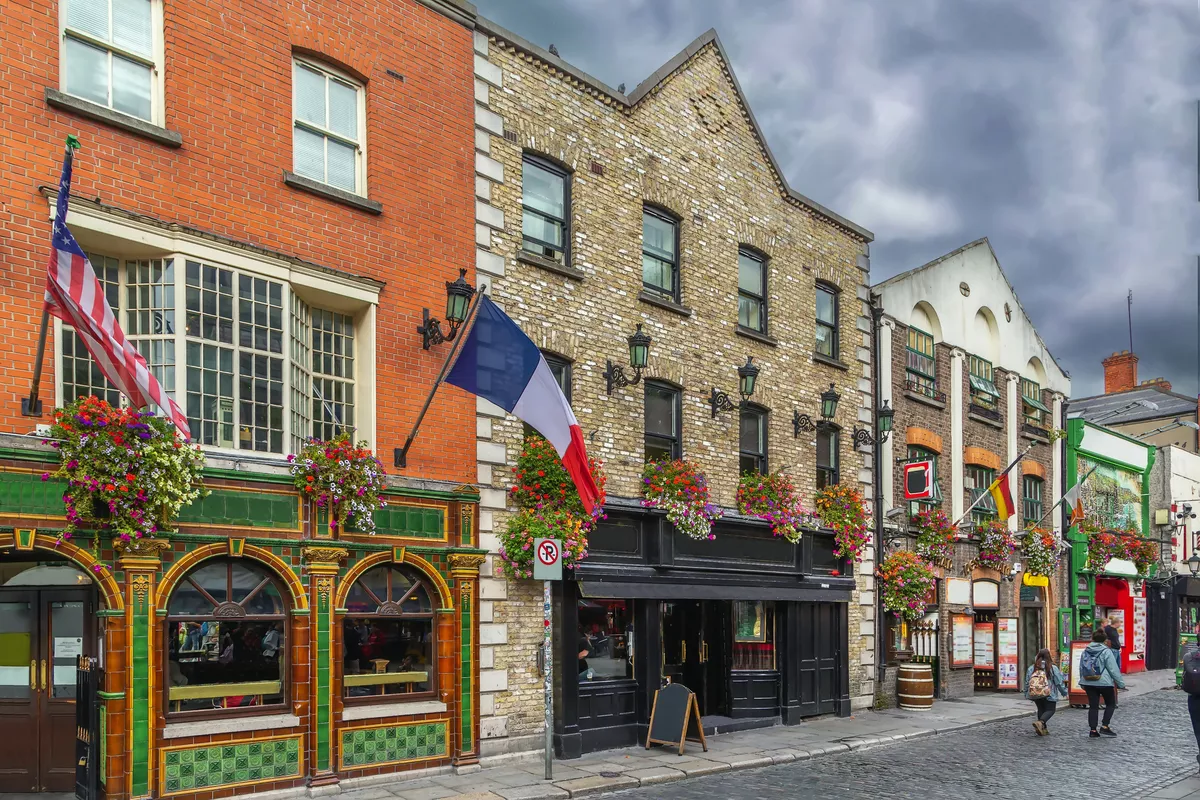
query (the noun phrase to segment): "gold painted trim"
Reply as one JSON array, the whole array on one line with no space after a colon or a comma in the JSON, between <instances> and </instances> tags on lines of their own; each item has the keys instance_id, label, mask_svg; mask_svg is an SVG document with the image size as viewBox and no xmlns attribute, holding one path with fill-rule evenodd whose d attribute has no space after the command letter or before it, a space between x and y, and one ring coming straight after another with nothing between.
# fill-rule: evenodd
<instances>
[{"instance_id":1,"label":"gold painted trim","mask_svg":"<svg viewBox=\"0 0 1200 800\"><path fill-rule=\"evenodd\" d=\"M332 604L333 608L346 608L346 598L352 586L364 572L372 567L388 563L400 563L393 561L394 551L380 551L358 561L347 573L339 585ZM453 607L452 593L444 578L430 563L416 554L406 552L403 563L413 566L426 575L434 584L439 594L441 607L446 608Z\"/></svg>"},{"instance_id":2,"label":"gold painted trim","mask_svg":"<svg viewBox=\"0 0 1200 800\"><path fill-rule=\"evenodd\" d=\"M204 745L188 745L159 747L159 797L168 797L214 791L253 785L276 782L282 780L303 780L305 776L305 733L274 736L244 740L220 742L210 742ZM297 775L286 778L263 779L183 790L169 794L165 788L166 754L174 751L201 750L215 747L248 745L291 739L298 739L298 752Z\"/></svg>"},{"instance_id":3,"label":"gold painted trim","mask_svg":"<svg viewBox=\"0 0 1200 800\"><path fill-rule=\"evenodd\" d=\"M272 681L268 680L225 684L213 684L189 686L172 686L169 690L169 700L208 699L231 696L250 696L280 694L282 687L282 681Z\"/></svg>"},{"instance_id":4,"label":"gold painted trim","mask_svg":"<svg viewBox=\"0 0 1200 800\"><path fill-rule=\"evenodd\" d=\"M336 740L338 747L338 771L371 769L379 767L450 758L452 757L451 748L452 722L450 717L445 717L408 723L383 723L359 726L349 726L336 729ZM409 727L418 725L444 723L446 727L446 736L444 750L440 755L390 761L374 762L370 764L346 766L344 748L342 744L344 734L371 729Z\"/></svg>"},{"instance_id":5,"label":"gold painted trim","mask_svg":"<svg viewBox=\"0 0 1200 800\"><path fill-rule=\"evenodd\" d=\"M156 606L166 607L171 593L181 578L191 569L206 560L228 555L228 545L223 541L199 547L185 554L168 569L159 582L156 597ZM291 595L294 609L309 609L308 596L303 584L292 570L289 564L269 550L255 545L245 544L242 557L258 561L268 566L287 587Z\"/></svg>"},{"instance_id":6,"label":"gold painted trim","mask_svg":"<svg viewBox=\"0 0 1200 800\"><path fill-rule=\"evenodd\" d=\"M411 672L385 673L368 673L343 675L343 682L344 686L371 686L425 682L429 681L429 672Z\"/></svg>"}]
</instances>

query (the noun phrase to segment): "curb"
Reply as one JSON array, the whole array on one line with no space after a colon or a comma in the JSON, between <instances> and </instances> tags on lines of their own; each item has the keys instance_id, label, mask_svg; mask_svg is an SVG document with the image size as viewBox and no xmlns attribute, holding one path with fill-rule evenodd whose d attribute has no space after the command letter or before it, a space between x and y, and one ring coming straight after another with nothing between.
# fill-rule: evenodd
<instances>
[{"instance_id":1,"label":"curb","mask_svg":"<svg viewBox=\"0 0 1200 800\"><path fill-rule=\"evenodd\" d=\"M734 772L805 761L824 756L870 749L909 740L952 733L1030 716L1031 710L1002 712L988 719L885 736L853 737L813 747L807 750L784 748L730 762L719 761L687 771L664 764L657 767L635 769L612 778L597 776L495 791L489 796L511 800L556 800L612 793L682 781L707 775ZM641 776L633 774L639 772L654 773ZM480 795L465 795L461 797L480 797Z\"/></svg>"}]
</instances>

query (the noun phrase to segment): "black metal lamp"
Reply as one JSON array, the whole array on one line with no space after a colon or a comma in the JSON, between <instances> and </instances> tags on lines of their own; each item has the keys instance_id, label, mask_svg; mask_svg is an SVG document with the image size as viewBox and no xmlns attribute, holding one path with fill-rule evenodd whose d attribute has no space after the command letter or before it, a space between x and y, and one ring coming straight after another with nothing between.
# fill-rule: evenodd
<instances>
[{"instance_id":1,"label":"black metal lamp","mask_svg":"<svg viewBox=\"0 0 1200 800\"><path fill-rule=\"evenodd\" d=\"M1188 567L1193 577L1200 575L1200 553L1193 552L1192 556L1187 561Z\"/></svg>"},{"instance_id":2,"label":"black metal lamp","mask_svg":"<svg viewBox=\"0 0 1200 800\"><path fill-rule=\"evenodd\" d=\"M876 442L883 443L888 439L893 428L894 409L890 408L889 401L885 400L883 407L876 412L878 439L867 429L855 428L853 440L855 447L866 446L873 446Z\"/></svg>"},{"instance_id":3,"label":"black metal lamp","mask_svg":"<svg viewBox=\"0 0 1200 800\"><path fill-rule=\"evenodd\" d=\"M809 414L802 414L796 409L793 413L793 420L794 438L798 438L801 432L812 432L816 430L819 424L831 422L835 418L840 397L836 391L832 382L830 388L820 394L820 415L823 423L816 423Z\"/></svg>"},{"instance_id":4,"label":"black metal lamp","mask_svg":"<svg viewBox=\"0 0 1200 800\"><path fill-rule=\"evenodd\" d=\"M649 349L652 342L651 337L642 331L642 324L637 324L635 333L628 338L629 364L634 370L634 375L631 379L625 374L624 367L616 365L610 360L607 361L607 367L604 373L607 387L607 392L610 396L614 389L635 385L641 380L643 369L647 366Z\"/></svg>"},{"instance_id":5,"label":"black metal lamp","mask_svg":"<svg viewBox=\"0 0 1200 800\"><path fill-rule=\"evenodd\" d=\"M422 336L424 349L428 350L433 345L453 340L462 324L466 321L472 300L476 293L476 289L465 281L466 269L460 269L460 276L453 282L446 282L447 299L445 314L445 321L448 326L448 331L443 333L440 320L430 317L429 308L423 308L423 324L416 329Z\"/></svg>"},{"instance_id":6,"label":"black metal lamp","mask_svg":"<svg viewBox=\"0 0 1200 800\"><path fill-rule=\"evenodd\" d=\"M712 417L716 418L720 411L730 411L746 404L754 392L760 368L753 364L753 357L748 357L746 364L737 368L739 380L739 392L742 398L741 405L735 405L730 399L727 393L712 387L710 394L710 402Z\"/></svg>"}]
</instances>

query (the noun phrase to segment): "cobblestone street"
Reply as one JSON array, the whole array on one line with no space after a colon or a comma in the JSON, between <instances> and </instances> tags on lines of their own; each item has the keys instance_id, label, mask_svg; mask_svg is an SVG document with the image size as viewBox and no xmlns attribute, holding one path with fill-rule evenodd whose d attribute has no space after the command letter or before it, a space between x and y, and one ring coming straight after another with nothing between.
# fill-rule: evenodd
<instances>
[{"instance_id":1,"label":"cobblestone street","mask_svg":"<svg viewBox=\"0 0 1200 800\"><path fill-rule=\"evenodd\" d=\"M1118 738L1094 740L1087 738L1086 711L1062 708L1051 722L1052 735L1041 739L1032 732L1029 718L1001 722L952 733L762 769L697 778L668 785L625 792L618 796L640 800L711 800L715 798L817 798L824 800L863 798L1011 798L1015 800L1041 796L1060 798L1139 797L1196 769L1196 747L1188 721L1185 695L1174 691L1157 691L1122 703L1113 722Z\"/></svg>"}]
</instances>

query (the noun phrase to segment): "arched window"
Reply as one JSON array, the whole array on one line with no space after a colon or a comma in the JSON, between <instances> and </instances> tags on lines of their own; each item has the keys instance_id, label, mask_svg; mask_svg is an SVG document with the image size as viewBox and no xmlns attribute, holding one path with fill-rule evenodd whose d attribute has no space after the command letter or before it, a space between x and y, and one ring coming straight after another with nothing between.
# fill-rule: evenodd
<instances>
[{"instance_id":1,"label":"arched window","mask_svg":"<svg viewBox=\"0 0 1200 800\"><path fill-rule=\"evenodd\" d=\"M284 684L288 657L287 605L279 582L267 569L253 562L236 558L206 562L186 575L175 588L168 603L165 626L166 646L165 689L168 715L221 709L283 707L286 703Z\"/></svg>"},{"instance_id":2,"label":"arched window","mask_svg":"<svg viewBox=\"0 0 1200 800\"><path fill-rule=\"evenodd\" d=\"M412 569L393 564L370 568L351 586L346 603L347 612L343 625L344 647L344 694L347 702L368 702L424 699L435 695L437 687L434 611L428 580Z\"/></svg>"}]
</instances>

